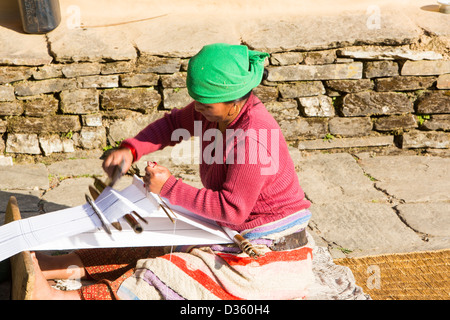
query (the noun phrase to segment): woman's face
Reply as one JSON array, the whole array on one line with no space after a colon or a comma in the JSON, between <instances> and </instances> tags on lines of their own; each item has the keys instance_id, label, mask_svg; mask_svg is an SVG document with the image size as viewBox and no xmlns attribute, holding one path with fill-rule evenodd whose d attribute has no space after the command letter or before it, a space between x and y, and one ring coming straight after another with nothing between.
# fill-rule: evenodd
<instances>
[{"instance_id":1,"label":"woman's face","mask_svg":"<svg viewBox=\"0 0 450 320\"><path fill-rule=\"evenodd\" d=\"M213 122L225 122L229 120L230 109L234 107L232 103L219 103L205 104L195 101L195 110L203 115L208 121Z\"/></svg>"}]
</instances>

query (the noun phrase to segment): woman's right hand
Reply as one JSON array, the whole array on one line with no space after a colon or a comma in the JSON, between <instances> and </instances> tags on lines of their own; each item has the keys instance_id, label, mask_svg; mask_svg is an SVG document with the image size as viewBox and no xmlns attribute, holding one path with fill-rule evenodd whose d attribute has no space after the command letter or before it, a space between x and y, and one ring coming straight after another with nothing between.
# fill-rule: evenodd
<instances>
[{"instance_id":1,"label":"woman's right hand","mask_svg":"<svg viewBox=\"0 0 450 320\"><path fill-rule=\"evenodd\" d=\"M131 151L127 148L120 148L110 153L104 161L103 164L103 168L104 170L110 178L112 177L115 167L121 164L122 160L125 160L125 163L122 174L124 174L128 171L132 164L133 160L133 156Z\"/></svg>"}]
</instances>

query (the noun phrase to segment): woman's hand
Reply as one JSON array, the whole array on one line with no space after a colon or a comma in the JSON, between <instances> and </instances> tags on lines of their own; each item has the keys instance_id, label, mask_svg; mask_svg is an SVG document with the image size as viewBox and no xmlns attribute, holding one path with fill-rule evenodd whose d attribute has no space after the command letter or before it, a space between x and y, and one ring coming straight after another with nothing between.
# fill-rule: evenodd
<instances>
[{"instance_id":1,"label":"woman's hand","mask_svg":"<svg viewBox=\"0 0 450 320\"><path fill-rule=\"evenodd\" d=\"M163 187L166 181L170 178L171 174L169 170L163 166L159 166L156 162L148 162L145 171L145 175L143 179L146 189L155 194L160 194L161 190Z\"/></svg>"},{"instance_id":2,"label":"woman's hand","mask_svg":"<svg viewBox=\"0 0 450 320\"><path fill-rule=\"evenodd\" d=\"M133 156L130 150L126 148L122 148L114 151L105 159L103 163L103 167L104 171L108 174L109 177L112 177L115 167L121 164L122 160L125 160L125 164L122 173L124 174L128 171L132 164L133 160Z\"/></svg>"}]
</instances>

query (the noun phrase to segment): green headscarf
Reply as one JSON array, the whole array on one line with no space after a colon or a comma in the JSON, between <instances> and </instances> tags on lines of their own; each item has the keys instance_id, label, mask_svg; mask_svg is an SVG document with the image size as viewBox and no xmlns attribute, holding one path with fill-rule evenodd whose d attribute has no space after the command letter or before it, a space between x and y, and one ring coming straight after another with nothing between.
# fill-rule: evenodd
<instances>
[{"instance_id":1,"label":"green headscarf","mask_svg":"<svg viewBox=\"0 0 450 320\"><path fill-rule=\"evenodd\" d=\"M261 83L264 67L264 60L270 54L249 50L246 46L240 45L231 45L223 43L217 43L205 46L193 57L189 61L187 76L187 88L190 96L198 102L206 104L232 101L242 97Z\"/></svg>"}]
</instances>

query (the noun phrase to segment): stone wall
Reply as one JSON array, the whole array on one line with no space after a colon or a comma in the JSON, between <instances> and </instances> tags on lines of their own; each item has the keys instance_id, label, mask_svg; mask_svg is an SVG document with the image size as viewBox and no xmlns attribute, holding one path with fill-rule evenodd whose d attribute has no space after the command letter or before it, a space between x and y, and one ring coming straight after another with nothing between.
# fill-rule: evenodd
<instances>
[{"instance_id":1,"label":"stone wall","mask_svg":"<svg viewBox=\"0 0 450 320\"><path fill-rule=\"evenodd\" d=\"M437 52L411 50L401 46L365 47L360 46L308 52L274 52L267 62L270 77L254 91L278 121L289 143L301 150L312 150L377 147L382 148L442 150L450 150L450 61ZM187 58L140 55L135 59L127 60L88 62L56 62L35 66L0 65L0 152L13 157L22 154L48 156L52 154L70 155L80 150L101 150L109 145L114 146L123 139L134 135L149 123L159 118L170 109L184 107L190 100L185 85Z\"/></svg>"}]
</instances>

